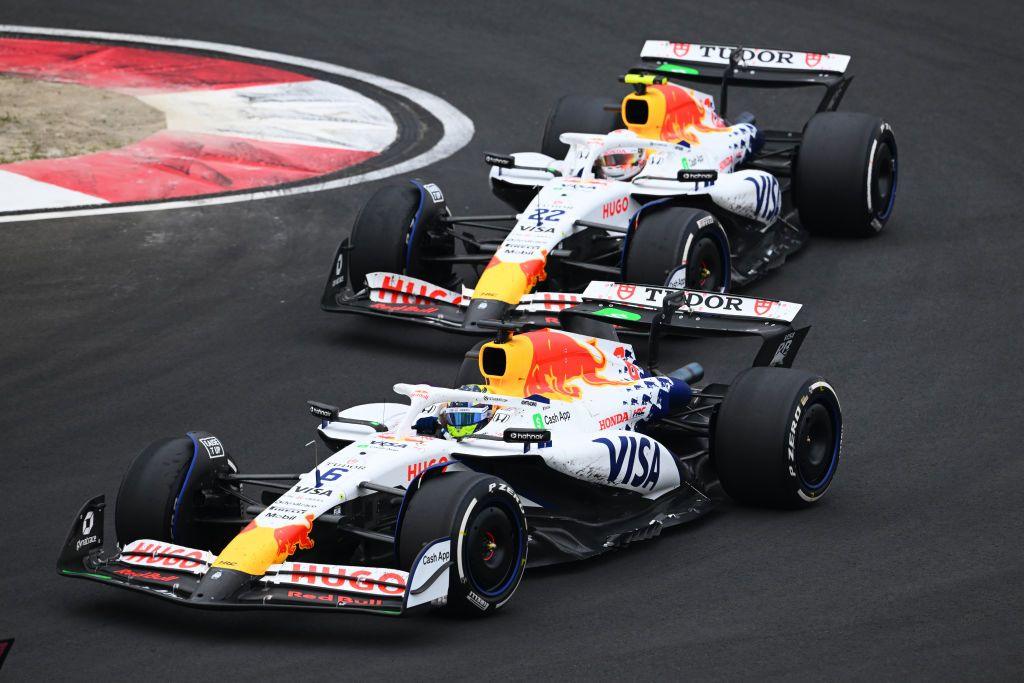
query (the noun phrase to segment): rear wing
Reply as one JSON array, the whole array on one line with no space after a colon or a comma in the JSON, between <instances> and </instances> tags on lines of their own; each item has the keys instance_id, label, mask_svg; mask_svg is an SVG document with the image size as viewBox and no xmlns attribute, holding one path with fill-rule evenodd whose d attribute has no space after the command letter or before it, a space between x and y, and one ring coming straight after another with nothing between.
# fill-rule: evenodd
<instances>
[{"instance_id":1,"label":"rear wing","mask_svg":"<svg viewBox=\"0 0 1024 683\"><path fill-rule=\"evenodd\" d=\"M641 52L641 64L630 69L629 73L652 73L674 79L721 84L718 113L725 117L727 105L727 88L730 83L747 87L770 88L812 86L825 87L825 93L816 111L835 111L853 77L845 75L851 57L842 54L805 52L775 49L700 44L661 40L647 40Z\"/></svg>"},{"instance_id":2,"label":"rear wing","mask_svg":"<svg viewBox=\"0 0 1024 683\"><path fill-rule=\"evenodd\" d=\"M614 324L623 328L649 334L648 365L652 372L656 371L661 337L667 334L696 337L757 336L763 341L753 362L754 366L790 367L810 327L794 328L792 323L801 308L800 304L777 300L738 296L730 294L642 285L595 281L590 284L582 295L584 302L562 311L559 315L562 326L572 329L571 318L584 318Z\"/></svg>"},{"instance_id":3,"label":"rear wing","mask_svg":"<svg viewBox=\"0 0 1024 683\"><path fill-rule=\"evenodd\" d=\"M734 61L736 69L746 72L766 73L768 78L777 76L778 72L789 73L801 72L805 75L845 74L850 60L850 56L839 54L803 52L786 50L686 43L660 40L647 40L641 52L641 59L684 65L693 65L698 73L692 75L701 75L700 69L705 69L704 73L712 73L718 66L718 75Z\"/></svg>"}]
</instances>

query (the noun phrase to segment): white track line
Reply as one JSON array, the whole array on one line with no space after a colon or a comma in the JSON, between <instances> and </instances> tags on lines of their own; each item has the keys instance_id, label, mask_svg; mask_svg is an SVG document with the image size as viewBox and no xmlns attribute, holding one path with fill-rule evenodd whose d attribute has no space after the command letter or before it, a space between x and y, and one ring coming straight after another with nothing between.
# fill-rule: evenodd
<instances>
[{"instance_id":1,"label":"white track line","mask_svg":"<svg viewBox=\"0 0 1024 683\"><path fill-rule=\"evenodd\" d=\"M41 206L62 207L79 207L85 205L97 205L107 203L104 199L81 192L33 179L23 175L6 171L0 168L0 192L4 197L4 205L14 207L5 210L18 210L37 209Z\"/></svg>"},{"instance_id":2,"label":"white track line","mask_svg":"<svg viewBox=\"0 0 1024 683\"><path fill-rule=\"evenodd\" d=\"M342 66L316 60L238 46L202 41L130 34L0 24L0 33L10 33L103 40L165 46L213 52L307 68L368 83L414 102L440 121L444 130L442 137L433 147L415 157L384 168L344 178L292 187L197 199L185 199L130 206L104 206L67 210L0 216L0 223L121 213L128 213L225 204L329 190L381 179L419 169L452 155L471 141L474 133L473 122L459 110L440 97L395 80Z\"/></svg>"}]
</instances>

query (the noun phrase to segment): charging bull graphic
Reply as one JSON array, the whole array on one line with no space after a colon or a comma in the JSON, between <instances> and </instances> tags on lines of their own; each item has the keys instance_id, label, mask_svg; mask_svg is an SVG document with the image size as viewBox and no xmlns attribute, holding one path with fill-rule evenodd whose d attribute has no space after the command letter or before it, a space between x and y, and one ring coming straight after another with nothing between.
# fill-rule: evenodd
<instances>
[{"instance_id":1,"label":"charging bull graphic","mask_svg":"<svg viewBox=\"0 0 1024 683\"><path fill-rule=\"evenodd\" d=\"M503 261L498 254L492 258L476 286L475 297L483 299L495 299L512 304L518 303L523 295L531 291L537 283L546 279L545 269L547 249L540 249L540 257L520 262Z\"/></svg>"},{"instance_id":2,"label":"charging bull graphic","mask_svg":"<svg viewBox=\"0 0 1024 683\"><path fill-rule=\"evenodd\" d=\"M527 335L534 349L533 364L525 385L525 395L538 394L565 400L574 400L582 397L582 391L577 382L593 385L612 385L622 383L602 377L601 373L608 365L607 355L595 345L580 342L571 336L549 328Z\"/></svg>"},{"instance_id":3,"label":"charging bull graphic","mask_svg":"<svg viewBox=\"0 0 1024 683\"><path fill-rule=\"evenodd\" d=\"M630 376L637 371L623 357L619 358L606 340L581 337L549 328L545 328L516 336L505 343L484 345L500 352L505 357L504 366L500 375L488 373L486 368L482 368L494 392L523 397L541 395L553 399L572 401L582 399L585 387L626 385L634 379Z\"/></svg>"},{"instance_id":4,"label":"charging bull graphic","mask_svg":"<svg viewBox=\"0 0 1024 683\"><path fill-rule=\"evenodd\" d=\"M624 98L624 108L632 101L643 101L647 106L648 116L641 122L631 122L627 116L626 120L627 127L639 136L651 139L658 139L677 143L682 141L691 145L699 144L697 133L717 133L728 131L726 124L717 114L710 97L698 97L699 93L683 86L668 83L648 86L643 94L633 93Z\"/></svg>"},{"instance_id":5,"label":"charging bull graphic","mask_svg":"<svg viewBox=\"0 0 1024 683\"><path fill-rule=\"evenodd\" d=\"M307 550L313 548L314 540L309 536L314 518L314 514L306 514L304 522L274 527L260 525L257 520L251 521L224 549L214 564L217 567L239 570L252 575L262 575L270 565L280 563L299 549Z\"/></svg>"}]
</instances>

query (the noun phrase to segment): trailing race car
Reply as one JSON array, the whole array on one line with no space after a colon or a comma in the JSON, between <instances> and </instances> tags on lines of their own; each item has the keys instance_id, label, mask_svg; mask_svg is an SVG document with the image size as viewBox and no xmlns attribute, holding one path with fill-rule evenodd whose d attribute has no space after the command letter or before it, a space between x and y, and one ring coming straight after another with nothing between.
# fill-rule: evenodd
<instances>
[{"instance_id":1,"label":"trailing race car","mask_svg":"<svg viewBox=\"0 0 1024 683\"><path fill-rule=\"evenodd\" d=\"M309 472L292 474L241 474L221 439L202 431L154 442L135 458L121 482L114 513L118 549L104 550L104 496L93 498L80 511L59 557L59 573L136 591L188 606L212 608L321 608L397 615L415 607L431 605L487 614L507 604L528 566L591 557L710 512L726 493L742 503L799 508L818 501L832 483L840 455L842 416L836 393L821 377L789 367L807 330L791 327L798 304L729 296L729 305L710 312L695 292L598 282L607 296L561 312L562 329L544 328L518 333L507 323L492 324L498 338L470 352L456 382L476 381L459 389L397 383L395 390L411 402L361 405L344 410L310 401L311 413L322 420L317 433L332 453ZM704 372L695 362L665 376L656 367L658 340L665 333L696 335L746 334L763 339L754 367L741 372L730 385L698 385ZM612 321L651 334L650 366L641 368L630 346L611 338L569 332L585 320L598 325Z\"/></svg>"},{"instance_id":2,"label":"trailing race car","mask_svg":"<svg viewBox=\"0 0 1024 683\"><path fill-rule=\"evenodd\" d=\"M604 98L562 97L547 122L541 153L487 154L492 191L518 212L510 215L451 216L439 186L419 181L383 187L369 199L337 252L321 301L326 311L400 317L454 331L481 333L480 319L551 324L560 309L579 302L578 294L595 278L723 292L745 285L781 263L806 242L808 230L836 235L871 235L881 230L892 214L897 182L897 150L892 128L879 117L835 111L852 78L845 75L848 56L647 41L642 53L644 62L623 77L635 89L608 111ZM819 107L801 132L761 130L749 112L726 120L728 85L761 87L820 86L826 91ZM712 96L668 79L721 82L718 109ZM462 263L484 269L472 290L463 287L453 267ZM505 232L503 239L483 239L460 228Z\"/></svg>"}]
</instances>

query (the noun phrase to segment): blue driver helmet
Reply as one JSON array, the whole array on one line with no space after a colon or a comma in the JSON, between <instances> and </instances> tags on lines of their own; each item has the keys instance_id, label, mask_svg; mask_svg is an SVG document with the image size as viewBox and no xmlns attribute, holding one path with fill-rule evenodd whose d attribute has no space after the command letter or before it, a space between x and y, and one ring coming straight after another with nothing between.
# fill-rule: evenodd
<instances>
[{"instance_id":1,"label":"blue driver helmet","mask_svg":"<svg viewBox=\"0 0 1024 683\"><path fill-rule=\"evenodd\" d=\"M452 438L464 438L473 434L479 429L483 428L490 420L493 414L493 406L482 402L469 402L453 401L446 404L440 411L439 422ZM477 392L484 394L488 391L485 385L465 385L460 387L460 390Z\"/></svg>"}]
</instances>

